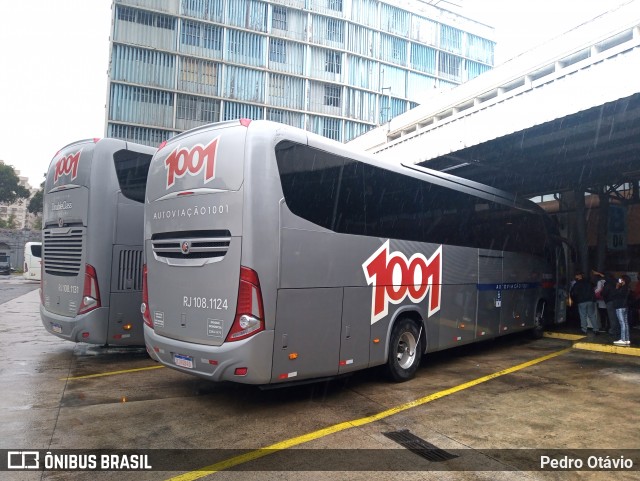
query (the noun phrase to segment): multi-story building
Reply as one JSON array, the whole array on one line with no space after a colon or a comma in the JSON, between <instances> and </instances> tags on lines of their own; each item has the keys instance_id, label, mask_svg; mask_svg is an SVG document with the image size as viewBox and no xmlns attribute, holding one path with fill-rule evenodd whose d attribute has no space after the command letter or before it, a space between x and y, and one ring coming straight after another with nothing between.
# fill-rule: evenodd
<instances>
[{"instance_id":1,"label":"multi-story building","mask_svg":"<svg viewBox=\"0 0 640 481\"><path fill-rule=\"evenodd\" d=\"M274 120L306 129L340 141L347 141L415 106L425 92L450 88L475 77L493 66L494 45L492 28L431 4L448 5L439 1L317 0L114 0L112 26L106 135L155 146L176 133L207 123L240 118Z\"/></svg>"},{"instance_id":2,"label":"multi-story building","mask_svg":"<svg viewBox=\"0 0 640 481\"><path fill-rule=\"evenodd\" d=\"M29 199L20 199L12 204L0 204L0 219L6 222L12 219L13 221L14 228L18 229L31 228L36 218L34 215L29 213L28 210ZM38 190L31 187L28 182L28 178L20 175L20 171L14 169L15 174L18 176L20 185L26 188L30 191L32 197ZM0 160L0 164L5 164L4 160Z\"/></svg>"}]
</instances>

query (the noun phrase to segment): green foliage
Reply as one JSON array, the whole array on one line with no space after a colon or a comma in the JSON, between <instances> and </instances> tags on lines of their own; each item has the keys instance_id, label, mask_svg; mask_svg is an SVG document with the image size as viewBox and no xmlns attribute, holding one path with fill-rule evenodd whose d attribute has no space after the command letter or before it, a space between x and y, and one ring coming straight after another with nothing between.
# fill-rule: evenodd
<instances>
[{"instance_id":1,"label":"green foliage","mask_svg":"<svg viewBox=\"0 0 640 481\"><path fill-rule=\"evenodd\" d=\"M30 200L28 206L28 212L35 214L43 212L43 201L44 185L44 181L41 185L39 190L34 195Z\"/></svg>"},{"instance_id":2,"label":"green foliage","mask_svg":"<svg viewBox=\"0 0 640 481\"><path fill-rule=\"evenodd\" d=\"M37 230L35 231L42 230L42 219L41 217L37 217L34 222L32 228L32 230Z\"/></svg>"},{"instance_id":3,"label":"green foliage","mask_svg":"<svg viewBox=\"0 0 640 481\"><path fill-rule=\"evenodd\" d=\"M12 213L7 220L0 219L0 228L14 229L17 227L16 222L16 216Z\"/></svg>"},{"instance_id":4,"label":"green foliage","mask_svg":"<svg viewBox=\"0 0 640 481\"><path fill-rule=\"evenodd\" d=\"M0 164L0 204L13 204L19 199L23 198L25 199L30 196L30 191L19 184L19 179L14 170L11 166L4 164Z\"/></svg>"}]
</instances>

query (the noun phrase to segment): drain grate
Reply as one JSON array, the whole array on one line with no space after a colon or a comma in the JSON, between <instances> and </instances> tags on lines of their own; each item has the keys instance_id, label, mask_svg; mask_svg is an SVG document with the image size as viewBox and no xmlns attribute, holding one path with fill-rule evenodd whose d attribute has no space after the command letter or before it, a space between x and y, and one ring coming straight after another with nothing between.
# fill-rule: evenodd
<instances>
[{"instance_id":1,"label":"drain grate","mask_svg":"<svg viewBox=\"0 0 640 481\"><path fill-rule=\"evenodd\" d=\"M441 449L434 445L420 438L409 432L409 430L401 430L399 431L385 432L381 433L386 437L399 444L410 451L429 461L436 462L440 462L450 460L458 457L458 456Z\"/></svg>"}]
</instances>

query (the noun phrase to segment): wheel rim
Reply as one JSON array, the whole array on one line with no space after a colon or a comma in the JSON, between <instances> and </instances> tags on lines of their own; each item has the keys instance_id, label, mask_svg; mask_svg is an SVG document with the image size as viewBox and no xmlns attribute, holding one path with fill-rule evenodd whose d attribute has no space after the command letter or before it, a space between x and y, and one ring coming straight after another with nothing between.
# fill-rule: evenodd
<instances>
[{"instance_id":1,"label":"wheel rim","mask_svg":"<svg viewBox=\"0 0 640 481\"><path fill-rule=\"evenodd\" d=\"M398 365L403 369L408 369L413 365L416 355L416 340L412 333L408 332L403 332L399 339L397 346L396 355Z\"/></svg>"}]
</instances>

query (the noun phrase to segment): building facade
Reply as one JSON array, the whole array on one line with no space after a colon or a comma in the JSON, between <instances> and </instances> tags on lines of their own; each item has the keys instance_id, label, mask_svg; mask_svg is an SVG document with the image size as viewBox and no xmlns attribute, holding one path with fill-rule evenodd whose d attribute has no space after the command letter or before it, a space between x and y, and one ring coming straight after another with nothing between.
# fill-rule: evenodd
<instances>
[{"instance_id":1,"label":"building facade","mask_svg":"<svg viewBox=\"0 0 640 481\"><path fill-rule=\"evenodd\" d=\"M273 120L309 130L333 139L345 142L414 107L425 91L452 88L492 68L494 59L493 29L457 14L418 0L398 2L370 0L115 0L112 7L112 26L106 135L154 146L179 132L212 122L242 118Z\"/></svg>"},{"instance_id":2,"label":"building facade","mask_svg":"<svg viewBox=\"0 0 640 481\"><path fill-rule=\"evenodd\" d=\"M20 199L12 204L0 204L0 219L5 222L13 221L13 228L18 229L31 229L37 217L34 215L28 212L29 199ZM30 186L27 177L20 175L20 171L14 169L14 171L18 177L20 185L28 189L31 193L31 198L39 190ZM5 164L4 160L0 160L0 164Z\"/></svg>"}]
</instances>

